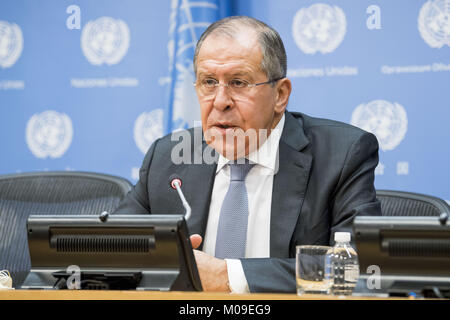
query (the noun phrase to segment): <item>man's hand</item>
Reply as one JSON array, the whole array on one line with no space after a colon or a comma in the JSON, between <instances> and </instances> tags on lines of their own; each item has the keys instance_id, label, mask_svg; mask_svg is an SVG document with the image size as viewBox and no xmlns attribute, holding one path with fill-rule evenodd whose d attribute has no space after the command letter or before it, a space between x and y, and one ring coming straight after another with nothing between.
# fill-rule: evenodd
<instances>
[{"instance_id":1,"label":"man's hand","mask_svg":"<svg viewBox=\"0 0 450 320\"><path fill-rule=\"evenodd\" d=\"M216 258L196 249L199 247L202 241L202 236L195 234L190 236L191 243L194 250L194 254L196 261L199 274L202 285L204 291L229 292L227 266L225 260Z\"/></svg>"}]
</instances>

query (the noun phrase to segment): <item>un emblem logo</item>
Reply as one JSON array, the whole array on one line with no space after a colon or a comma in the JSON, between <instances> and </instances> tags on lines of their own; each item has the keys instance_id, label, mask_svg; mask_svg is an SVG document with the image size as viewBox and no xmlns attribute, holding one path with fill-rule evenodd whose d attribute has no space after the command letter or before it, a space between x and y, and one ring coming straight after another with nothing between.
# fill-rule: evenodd
<instances>
[{"instance_id":1,"label":"un emblem logo","mask_svg":"<svg viewBox=\"0 0 450 320\"><path fill-rule=\"evenodd\" d=\"M94 65L100 65L104 63L108 65L118 64L125 55L129 47L130 37L129 27L121 20L115 19L108 17L102 17L93 21L89 21L83 28L81 36L81 45L83 53L89 62Z\"/></svg>"},{"instance_id":2,"label":"un emblem logo","mask_svg":"<svg viewBox=\"0 0 450 320\"><path fill-rule=\"evenodd\" d=\"M407 131L407 115L405 110L399 103L393 103L383 100L377 100L364 104L359 105L354 111L351 118L351 124L374 134L377 138L381 149L384 151L392 150L397 147L404 138Z\"/></svg>"},{"instance_id":3,"label":"un emblem logo","mask_svg":"<svg viewBox=\"0 0 450 320\"><path fill-rule=\"evenodd\" d=\"M73 130L72 123L69 117L65 114L50 110L39 114L34 114L28 121L26 129L26 141L31 152L38 158L42 158L44 159L48 157L57 158L61 157L68 149L71 143L73 135Z\"/></svg>"},{"instance_id":4,"label":"un emblem logo","mask_svg":"<svg viewBox=\"0 0 450 320\"><path fill-rule=\"evenodd\" d=\"M418 28L422 37L429 46L433 48L440 48L445 45L450 46L450 0L429 0L421 8L418 19Z\"/></svg>"},{"instance_id":5,"label":"un emblem logo","mask_svg":"<svg viewBox=\"0 0 450 320\"><path fill-rule=\"evenodd\" d=\"M21 54L23 47L23 38L21 30L19 26L15 24L11 24L5 21L0 21L0 65L2 68L6 68L10 67L17 61Z\"/></svg>"},{"instance_id":6,"label":"un emblem logo","mask_svg":"<svg viewBox=\"0 0 450 320\"><path fill-rule=\"evenodd\" d=\"M139 115L135 122L134 129L134 139L137 146L144 155L148 150L151 145L155 140L163 135L163 109L156 109L149 112L145 112Z\"/></svg>"},{"instance_id":7,"label":"un emblem logo","mask_svg":"<svg viewBox=\"0 0 450 320\"><path fill-rule=\"evenodd\" d=\"M346 32L346 18L342 9L336 6L333 7L326 4L314 4L307 8L301 8L296 14L293 21L292 30L293 37L298 47L306 54L314 54L319 51L324 54L334 51L341 44Z\"/></svg>"}]
</instances>

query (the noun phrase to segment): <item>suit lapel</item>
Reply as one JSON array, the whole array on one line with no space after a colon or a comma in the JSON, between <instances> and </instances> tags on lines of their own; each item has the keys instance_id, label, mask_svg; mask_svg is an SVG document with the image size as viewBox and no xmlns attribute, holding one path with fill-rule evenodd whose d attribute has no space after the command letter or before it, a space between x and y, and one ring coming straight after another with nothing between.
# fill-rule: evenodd
<instances>
[{"instance_id":1,"label":"suit lapel","mask_svg":"<svg viewBox=\"0 0 450 320\"><path fill-rule=\"evenodd\" d=\"M303 131L302 124L297 120L288 112L285 113L286 119L285 124L279 145L279 169L274 178L272 196L270 238L270 256L275 257L284 258L289 256L289 243L297 223L303 202L307 186L313 156L300 152L309 142Z\"/></svg>"}]
</instances>

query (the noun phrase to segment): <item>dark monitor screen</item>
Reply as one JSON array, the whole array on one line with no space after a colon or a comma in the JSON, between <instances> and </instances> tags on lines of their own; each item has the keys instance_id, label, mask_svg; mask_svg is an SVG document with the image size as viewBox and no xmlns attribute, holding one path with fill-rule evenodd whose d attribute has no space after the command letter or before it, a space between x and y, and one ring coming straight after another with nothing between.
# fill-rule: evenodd
<instances>
[{"instance_id":1,"label":"dark monitor screen","mask_svg":"<svg viewBox=\"0 0 450 320\"><path fill-rule=\"evenodd\" d=\"M437 289L445 291L450 290L450 225L441 222L440 217L429 217L361 216L354 219L354 233L360 268L361 277L356 289L362 291L382 292L392 294L407 294L411 292L421 292L425 290L433 290ZM379 275L379 279L375 278Z\"/></svg>"},{"instance_id":2,"label":"dark monitor screen","mask_svg":"<svg viewBox=\"0 0 450 320\"><path fill-rule=\"evenodd\" d=\"M28 241L31 261L31 270L22 286L23 289L52 289L65 288L77 281L80 289L119 289L196 291L202 289L184 217L180 215L111 215L104 219L90 215L31 215L27 222Z\"/></svg>"}]
</instances>

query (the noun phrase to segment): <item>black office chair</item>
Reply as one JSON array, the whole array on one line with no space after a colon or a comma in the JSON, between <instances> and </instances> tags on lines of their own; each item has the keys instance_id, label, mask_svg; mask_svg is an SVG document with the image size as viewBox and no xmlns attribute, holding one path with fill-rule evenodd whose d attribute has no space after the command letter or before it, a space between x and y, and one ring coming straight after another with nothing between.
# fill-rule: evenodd
<instances>
[{"instance_id":1,"label":"black office chair","mask_svg":"<svg viewBox=\"0 0 450 320\"><path fill-rule=\"evenodd\" d=\"M41 172L4 175L0 176L0 270L9 270L13 279L13 287L19 287L25 278L30 268L30 262L27 238L26 223L29 214L56 214L60 215L73 214L99 214L104 211L112 212L133 185L126 179L114 176L96 173L65 171L60 172Z\"/></svg>"},{"instance_id":2,"label":"black office chair","mask_svg":"<svg viewBox=\"0 0 450 320\"><path fill-rule=\"evenodd\" d=\"M376 190L377 197L381 204L382 216L438 216L444 213L450 214L450 206L443 200L436 197L423 194L400 191L388 190Z\"/></svg>"}]
</instances>

